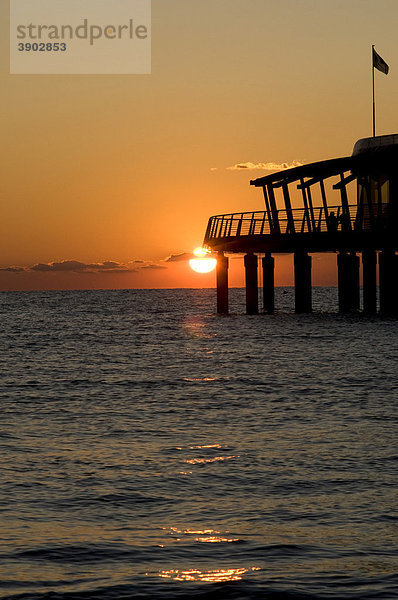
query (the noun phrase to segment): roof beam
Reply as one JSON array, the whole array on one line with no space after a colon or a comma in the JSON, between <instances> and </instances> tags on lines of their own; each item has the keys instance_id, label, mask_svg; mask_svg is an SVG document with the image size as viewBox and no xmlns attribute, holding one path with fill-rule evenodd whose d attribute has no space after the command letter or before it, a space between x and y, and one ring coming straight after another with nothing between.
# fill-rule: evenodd
<instances>
[{"instance_id":1,"label":"roof beam","mask_svg":"<svg viewBox=\"0 0 398 600\"><path fill-rule=\"evenodd\" d=\"M333 185L333 189L337 189L336 190L340 189L348 184L354 180L357 179L357 174L351 174L345 178L343 177L340 182L337 183ZM343 174L340 175L343 176Z\"/></svg>"}]
</instances>

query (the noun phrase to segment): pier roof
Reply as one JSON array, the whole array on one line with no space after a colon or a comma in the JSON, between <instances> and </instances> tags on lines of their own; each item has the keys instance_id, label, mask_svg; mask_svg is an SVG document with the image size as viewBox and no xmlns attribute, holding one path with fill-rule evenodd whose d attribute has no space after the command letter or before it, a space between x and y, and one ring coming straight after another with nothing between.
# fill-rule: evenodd
<instances>
[{"instance_id":1,"label":"pier roof","mask_svg":"<svg viewBox=\"0 0 398 600\"><path fill-rule=\"evenodd\" d=\"M310 163L281 171L262 177L250 181L250 185L261 187L268 185L272 185L273 187L277 187L279 183L289 183L302 178L310 177L325 178L351 169L356 162L358 162L358 157L348 156Z\"/></svg>"},{"instance_id":2,"label":"pier roof","mask_svg":"<svg viewBox=\"0 0 398 600\"><path fill-rule=\"evenodd\" d=\"M345 171L350 170L354 172L362 167L369 169L386 166L391 169L391 163L395 164L398 159L398 133L361 139L355 143L351 156L341 157L306 164L296 167L276 172L250 181L250 184L256 187L262 187L267 186L278 187L283 184L288 184L297 180L309 177L315 180L327 178Z\"/></svg>"}]
</instances>

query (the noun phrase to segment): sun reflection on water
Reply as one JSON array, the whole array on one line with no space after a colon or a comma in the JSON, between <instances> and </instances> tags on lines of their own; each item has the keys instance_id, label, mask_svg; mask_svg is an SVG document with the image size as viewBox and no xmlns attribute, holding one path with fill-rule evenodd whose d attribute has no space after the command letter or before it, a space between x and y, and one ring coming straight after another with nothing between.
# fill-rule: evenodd
<instances>
[{"instance_id":1,"label":"sun reflection on water","mask_svg":"<svg viewBox=\"0 0 398 600\"><path fill-rule=\"evenodd\" d=\"M215 533L220 533L222 532L211 529L197 530L195 530L187 529L183 531L185 532L183 533L190 535L203 535Z\"/></svg>"},{"instance_id":2,"label":"sun reflection on water","mask_svg":"<svg viewBox=\"0 0 398 600\"><path fill-rule=\"evenodd\" d=\"M259 570L259 567L250 567L248 568L239 568L219 569L203 571L198 569L186 570L173 569L169 570L163 570L159 572L159 576L163 578L169 578L175 581L186 581L217 582L224 582L241 580L243 575L248 572L251 571Z\"/></svg>"},{"instance_id":3,"label":"sun reflection on water","mask_svg":"<svg viewBox=\"0 0 398 600\"><path fill-rule=\"evenodd\" d=\"M220 378L214 377L195 378L188 378L184 377L184 381L191 382L197 382L202 381L207 382L216 381Z\"/></svg>"},{"instance_id":4,"label":"sun reflection on water","mask_svg":"<svg viewBox=\"0 0 398 600\"><path fill-rule=\"evenodd\" d=\"M182 537L173 537L176 536L186 536L185 539L192 539L196 542L205 543L229 543L238 542L240 538L226 537L226 534L231 533L228 531L222 532L217 530L209 529L179 529L175 527L170 527L168 530L175 541L182 541ZM162 529L167 530L167 527Z\"/></svg>"},{"instance_id":5,"label":"sun reflection on water","mask_svg":"<svg viewBox=\"0 0 398 600\"><path fill-rule=\"evenodd\" d=\"M239 541L239 538L225 538L217 536L210 536L208 537L198 537L194 538L194 540L199 542L206 543L221 543L223 542L230 543Z\"/></svg>"},{"instance_id":6,"label":"sun reflection on water","mask_svg":"<svg viewBox=\"0 0 398 600\"><path fill-rule=\"evenodd\" d=\"M182 325L186 335L192 340L197 339L209 339L214 337L218 334L209 332L205 321L201 315L193 315L195 316L186 317L183 322ZM206 346L205 348L201 347L201 351L205 352L212 349Z\"/></svg>"},{"instance_id":7,"label":"sun reflection on water","mask_svg":"<svg viewBox=\"0 0 398 600\"><path fill-rule=\"evenodd\" d=\"M237 455L232 455L228 456L218 456L210 458L200 458L184 459L184 462L190 464L198 464L209 463L228 460L235 458L239 458L239 456Z\"/></svg>"},{"instance_id":8,"label":"sun reflection on water","mask_svg":"<svg viewBox=\"0 0 398 600\"><path fill-rule=\"evenodd\" d=\"M223 447L219 444L211 444L207 445L201 445L191 446L188 448L193 449L201 449L216 448L220 449Z\"/></svg>"}]
</instances>

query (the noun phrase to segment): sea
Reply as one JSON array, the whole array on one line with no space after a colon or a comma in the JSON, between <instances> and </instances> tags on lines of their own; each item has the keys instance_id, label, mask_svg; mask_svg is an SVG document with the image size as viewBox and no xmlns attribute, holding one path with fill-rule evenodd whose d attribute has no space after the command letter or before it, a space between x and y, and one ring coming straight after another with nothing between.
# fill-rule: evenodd
<instances>
[{"instance_id":1,"label":"sea","mask_svg":"<svg viewBox=\"0 0 398 600\"><path fill-rule=\"evenodd\" d=\"M179 599L366 600L398 598L397 469L398 320L361 315L338 316L336 289L314 288L314 313L295 315L293 288L276 288L276 314L247 316L244 310L244 289L231 289L231 315L216 316L214 289L14 292L0 293L1 352L0 503L0 598L14 600L166 600Z\"/></svg>"}]
</instances>

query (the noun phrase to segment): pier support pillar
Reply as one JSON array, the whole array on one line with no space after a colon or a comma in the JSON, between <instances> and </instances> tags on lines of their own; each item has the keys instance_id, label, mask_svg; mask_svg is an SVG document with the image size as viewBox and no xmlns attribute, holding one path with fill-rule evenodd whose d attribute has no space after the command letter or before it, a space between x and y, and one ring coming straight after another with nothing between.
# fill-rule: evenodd
<instances>
[{"instance_id":1,"label":"pier support pillar","mask_svg":"<svg viewBox=\"0 0 398 600\"><path fill-rule=\"evenodd\" d=\"M359 312L360 308L360 284L359 280L360 266L360 259L355 252L350 252L351 266L351 303L353 312Z\"/></svg>"},{"instance_id":2,"label":"pier support pillar","mask_svg":"<svg viewBox=\"0 0 398 600\"><path fill-rule=\"evenodd\" d=\"M379 255L379 266L380 288L380 310L381 314L392 315L398 314L398 293L396 283L398 272L398 259L393 249L384 249Z\"/></svg>"},{"instance_id":3,"label":"pier support pillar","mask_svg":"<svg viewBox=\"0 0 398 600\"><path fill-rule=\"evenodd\" d=\"M364 312L369 315L376 314L377 310L377 291L376 274L377 256L375 250L367 250L362 252L363 280L363 304Z\"/></svg>"},{"instance_id":4,"label":"pier support pillar","mask_svg":"<svg viewBox=\"0 0 398 600\"><path fill-rule=\"evenodd\" d=\"M312 300L311 277L312 258L308 255L306 251L299 250L294 253L294 267L295 289L295 313L308 313L312 311Z\"/></svg>"},{"instance_id":5,"label":"pier support pillar","mask_svg":"<svg viewBox=\"0 0 398 600\"><path fill-rule=\"evenodd\" d=\"M228 273L229 259L224 256L223 252L219 252L218 254L216 271L217 291L217 314L228 314L229 310L228 285Z\"/></svg>"},{"instance_id":6,"label":"pier support pillar","mask_svg":"<svg viewBox=\"0 0 398 600\"><path fill-rule=\"evenodd\" d=\"M246 314L258 314L258 259L256 255L248 253L244 257L245 274L246 292Z\"/></svg>"},{"instance_id":7,"label":"pier support pillar","mask_svg":"<svg viewBox=\"0 0 398 600\"><path fill-rule=\"evenodd\" d=\"M274 267L275 261L270 253L266 253L264 258L262 259L263 277L263 304L264 312L271 315L274 311Z\"/></svg>"},{"instance_id":8,"label":"pier support pillar","mask_svg":"<svg viewBox=\"0 0 398 600\"><path fill-rule=\"evenodd\" d=\"M343 251L338 253L337 259L338 271L338 296L339 312L343 314L349 313L351 310L350 296L349 287L350 289L349 280L349 276L350 272L349 265L349 255Z\"/></svg>"},{"instance_id":9,"label":"pier support pillar","mask_svg":"<svg viewBox=\"0 0 398 600\"><path fill-rule=\"evenodd\" d=\"M343 251L338 254L337 260L338 264L338 286L339 312L345 314L359 311L360 305L359 269L360 265L359 257L358 257L355 252L348 253Z\"/></svg>"}]
</instances>

